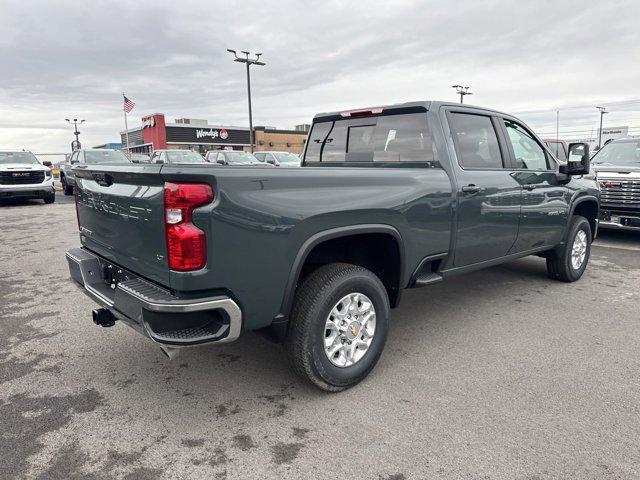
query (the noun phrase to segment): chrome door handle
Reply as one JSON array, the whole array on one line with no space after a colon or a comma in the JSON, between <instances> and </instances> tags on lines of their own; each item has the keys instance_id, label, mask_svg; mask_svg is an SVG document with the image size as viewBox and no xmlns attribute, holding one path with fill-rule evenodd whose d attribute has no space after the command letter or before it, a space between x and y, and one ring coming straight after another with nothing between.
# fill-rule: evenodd
<instances>
[{"instance_id":1,"label":"chrome door handle","mask_svg":"<svg viewBox=\"0 0 640 480\"><path fill-rule=\"evenodd\" d=\"M461 190L461 191L466 194L476 194L480 192L480 187L477 186L473 184L469 184L471 185L463 186Z\"/></svg>"}]
</instances>

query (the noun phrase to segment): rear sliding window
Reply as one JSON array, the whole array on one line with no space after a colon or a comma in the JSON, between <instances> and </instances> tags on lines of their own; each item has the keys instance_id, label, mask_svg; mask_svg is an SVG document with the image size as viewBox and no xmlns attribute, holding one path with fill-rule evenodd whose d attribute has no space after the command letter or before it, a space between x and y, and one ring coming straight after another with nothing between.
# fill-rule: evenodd
<instances>
[{"instance_id":1,"label":"rear sliding window","mask_svg":"<svg viewBox=\"0 0 640 480\"><path fill-rule=\"evenodd\" d=\"M315 123L310 133L305 162L376 162L387 163L402 162L427 163L436 166L433 144L424 113L411 113L385 116L328 121Z\"/></svg>"}]
</instances>

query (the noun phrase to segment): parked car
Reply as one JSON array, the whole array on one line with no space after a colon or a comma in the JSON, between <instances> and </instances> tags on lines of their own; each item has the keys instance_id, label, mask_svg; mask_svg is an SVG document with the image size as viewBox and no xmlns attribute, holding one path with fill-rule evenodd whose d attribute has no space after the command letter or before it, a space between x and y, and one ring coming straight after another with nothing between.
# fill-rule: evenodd
<instances>
[{"instance_id":1,"label":"parked car","mask_svg":"<svg viewBox=\"0 0 640 480\"><path fill-rule=\"evenodd\" d=\"M39 198L48 204L55 203L55 192L51 168L44 164L51 162L40 162L33 153L26 151L0 151L0 199L17 198Z\"/></svg>"},{"instance_id":2,"label":"parked car","mask_svg":"<svg viewBox=\"0 0 640 480\"><path fill-rule=\"evenodd\" d=\"M79 166L83 166L102 164L127 164L132 162L121 150L103 149L82 149L72 152L69 161L62 162L60 165L60 180L63 191L65 195L73 195L75 184L75 168Z\"/></svg>"},{"instance_id":3,"label":"parked car","mask_svg":"<svg viewBox=\"0 0 640 480\"><path fill-rule=\"evenodd\" d=\"M568 147L569 145L566 141L557 139L543 139L544 142L559 161L563 162L567 162L568 156Z\"/></svg>"},{"instance_id":4,"label":"parked car","mask_svg":"<svg viewBox=\"0 0 640 480\"><path fill-rule=\"evenodd\" d=\"M150 163L150 156L145 154L139 153L132 153L128 155L132 163Z\"/></svg>"},{"instance_id":5,"label":"parked car","mask_svg":"<svg viewBox=\"0 0 640 480\"><path fill-rule=\"evenodd\" d=\"M202 163L206 163L205 159L198 153L190 150L178 149L164 149L162 150L156 150L151 157L151 163L185 164Z\"/></svg>"},{"instance_id":6,"label":"parked car","mask_svg":"<svg viewBox=\"0 0 640 480\"><path fill-rule=\"evenodd\" d=\"M601 190L601 196L600 225L604 228L640 231L640 139L634 138L614 140L603 146L592 159L593 169Z\"/></svg>"},{"instance_id":7,"label":"parked car","mask_svg":"<svg viewBox=\"0 0 640 480\"><path fill-rule=\"evenodd\" d=\"M262 151L258 152L255 152L254 155L260 162L264 162L275 166L300 167L301 163L300 157L294 154L288 152L270 151Z\"/></svg>"},{"instance_id":8,"label":"parked car","mask_svg":"<svg viewBox=\"0 0 640 480\"><path fill-rule=\"evenodd\" d=\"M221 165L244 166L272 166L259 161L253 154L242 151L226 151L220 150L212 154L208 152L209 155L207 161L211 163L215 163Z\"/></svg>"},{"instance_id":9,"label":"parked car","mask_svg":"<svg viewBox=\"0 0 640 480\"><path fill-rule=\"evenodd\" d=\"M318 114L313 121L300 169L209 168L201 165L132 165L127 168L96 164L78 172L77 205L81 247L66 252L71 276L99 306L92 314L96 324L109 327L119 319L155 341L171 357L179 347L235 341L243 331L256 330L284 343L295 371L324 391L339 391L358 383L372 370L383 350L389 329L389 312L400 304L402 289L430 286L448 277L532 255L545 257L549 277L567 282L579 280L588 265L591 241L596 234L600 192L594 180L582 176L589 171L588 144L570 144L569 152L581 152L580 163L559 164L529 127L512 115L456 103L416 102L385 107ZM144 195L122 195L124 185L128 190L144 185ZM109 188L97 187L95 176L112 178ZM109 208L94 208L97 191L101 202ZM112 209L136 214L113 216Z\"/></svg>"}]
</instances>

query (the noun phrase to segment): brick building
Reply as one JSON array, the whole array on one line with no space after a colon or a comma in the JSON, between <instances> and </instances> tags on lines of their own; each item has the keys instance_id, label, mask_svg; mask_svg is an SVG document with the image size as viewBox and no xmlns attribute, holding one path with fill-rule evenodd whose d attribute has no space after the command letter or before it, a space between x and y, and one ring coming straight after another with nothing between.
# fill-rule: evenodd
<instances>
[{"instance_id":1,"label":"brick building","mask_svg":"<svg viewBox=\"0 0 640 480\"><path fill-rule=\"evenodd\" d=\"M196 151L203 154L210 150L228 149L250 151L250 135L249 128L243 127L209 125L208 120L188 119L178 119L171 123L166 122L164 114L157 113L143 117L141 125L128 130L129 150L134 153L144 153L149 154L158 149L187 149ZM306 126L297 126L295 130L284 130L268 127L254 127L255 135L255 150L272 150L285 151L298 154L302 151L307 134ZM121 131L121 137L124 149L127 141L127 132Z\"/></svg>"}]
</instances>

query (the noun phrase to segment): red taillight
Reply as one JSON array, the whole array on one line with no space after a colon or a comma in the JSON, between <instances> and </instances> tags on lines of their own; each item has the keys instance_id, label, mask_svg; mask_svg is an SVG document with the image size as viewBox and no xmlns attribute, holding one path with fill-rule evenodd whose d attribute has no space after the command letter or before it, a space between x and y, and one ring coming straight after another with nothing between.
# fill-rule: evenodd
<instances>
[{"instance_id":1,"label":"red taillight","mask_svg":"<svg viewBox=\"0 0 640 480\"><path fill-rule=\"evenodd\" d=\"M206 234L192 223L192 213L195 208L212 202L215 197L211 188L208 184L191 184L166 182L164 188L164 219L166 236L168 264L171 270L182 271L191 271L203 268L206 263Z\"/></svg>"}]
</instances>

